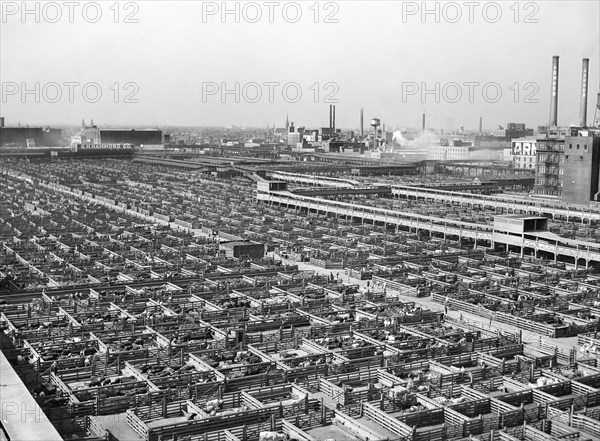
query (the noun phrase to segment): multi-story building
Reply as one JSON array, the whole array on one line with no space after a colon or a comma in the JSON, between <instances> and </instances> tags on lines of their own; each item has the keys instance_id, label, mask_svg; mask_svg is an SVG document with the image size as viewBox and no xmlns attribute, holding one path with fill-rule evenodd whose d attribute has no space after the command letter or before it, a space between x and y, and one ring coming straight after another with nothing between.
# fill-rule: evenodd
<instances>
[{"instance_id":1,"label":"multi-story building","mask_svg":"<svg viewBox=\"0 0 600 441\"><path fill-rule=\"evenodd\" d=\"M563 200L570 203L582 205L589 205L591 201L600 201L600 131L580 130L574 135L566 137L564 145L564 169L562 195Z\"/></svg>"},{"instance_id":2,"label":"multi-story building","mask_svg":"<svg viewBox=\"0 0 600 441\"><path fill-rule=\"evenodd\" d=\"M461 160L466 160L470 159L470 146L446 145L433 145L428 148L428 160L452 161Z\"/></svg>"},{"instance_id":3,"label":"multi-story building","mask_svg":"<svg viewBox=\"0 0 600 441\"><path fill-rule=\"evenodd\" d=\"M539 195L556 196L561 196L562 192L564 169L564 146L566 137L570 133L568 128L558 128L554 127L549 129L548 134L537 138L536 145L536 165L535 169L536 175L536 179L534 187L534 192Z\"/></svg>"},{"instance_id":4,"label":"multi-story building","mask_svg":"<svg viewBox=\"0 0 600 441\"><path fill-rule=\"evenodd\" d=\"M536 166L537 139L530 137L520 138L511 140L510 159L512 160L514 168L525 169L529 169L534 170Z\"/></svg>"}]
</instances>

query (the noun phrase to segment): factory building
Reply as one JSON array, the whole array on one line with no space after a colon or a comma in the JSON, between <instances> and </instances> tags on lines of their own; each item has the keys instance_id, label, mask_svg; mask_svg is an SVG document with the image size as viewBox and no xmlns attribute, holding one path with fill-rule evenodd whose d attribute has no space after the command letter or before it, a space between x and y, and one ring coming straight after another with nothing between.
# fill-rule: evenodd
<instances>
[{"instance_id":1,"label":"factory building","mask_svg":"<svg viewBox=\"0 0 600 441\"><path fill-rule=\"evenodd\" d=\"M86 148L90 146L111 145L129 145L137 147L144 145L163 145L163 134L161 130L155 129L99 129L95 124L94 126L93 119L88 127L82 120L82 126L80 131L70 139L72 148Z\"/></svg>"},{"instance_id":2,"label":"factory building","mask_svg":"<svg viewBox=\"0 0 600 441\"><path fill-rule=\"evenodd\" d=\"M20 148L41 146L54 147L62 145L62 130L58 129L37 127L4 127L4 118L0 118L0 147L13 147Z\"/></svg>"},{"instance_id":3,"label":"factory building","mask_svg":"<svg viewBox=\"0 0 600 441\"><path fill-rule=\"evenodd\" d=\"M600 133L595 133L591 131L581 130L577 136L570 136L566 138L564 145L564 175L562 191L562 195L563 201L575 204L584 205L589 205L591 201L600 201L600 190L599 186L600 180Z\"/></svg>"},{"instance_id":4,"label":"factory building","mask_svg":"<svg viewBox=\"0 0 600 441\"><path fill-rule=\"evenodd\" d=\"M453 145L434 145L428 147L427 155L427 160L452 161L475 160L502 160L503 154L503 146L489 147L481 147L469 145L459 145L462 143L454 141Z\"/></svg>"},{"instance_id":5,"label":"factory building","mask_svg":"<svg viewBox=\"0 0 600 441\"><path fill-rule=\"evenodd\" d=\"M552 79L550 109L550 118L548 126L538 128L538 136L536 144L536 177L534 189L535 193L541 195L562 197L565 202L587 205L597 197L599 177L598 154L599 133L598 129L586 129L587 123L588 70L589 60L583 58L581 89L581 101L579 121L578 126L566 127L558 127L558 99L559 57L554 55L552 63ZM600 94L597 109L597 114L600 109Z\"/></svg>"},{"instance_id":6,"label":"factory building","mask_svg":"<svg viewBox=\"0 0 600 441\"><path fill-rule=\"evenodd\" d=\"M147 145L159 145L163 143L162 132L161 130L153 129L100 129L100 139L102 144L133 144L134 146Z\"/></svg>"}]
</instances>

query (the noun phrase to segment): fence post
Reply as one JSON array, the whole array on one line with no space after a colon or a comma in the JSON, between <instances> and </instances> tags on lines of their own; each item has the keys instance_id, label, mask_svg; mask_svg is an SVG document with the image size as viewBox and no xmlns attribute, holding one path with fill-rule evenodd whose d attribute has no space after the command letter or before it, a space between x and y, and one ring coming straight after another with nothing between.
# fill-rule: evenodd
<instances>
[{"instance_id":1,"label":"fence post","mask_svg":"<svg viewBox=\"0 0 600 441\"><path fill-rule=\"evenodd\" d=\"M573 403L570 408L569 415L569 426L572 426L573 420L573 415L575 410L575 406Z\"/></svg>"},{"instance_id":2,"label":"fence post","mask_svg":"<svg viewBox=\"0 0 600 441\"><path fill-rule=\"evenodd\" d=\"M323 426L326 422L326 408L324 405L324 400L322 397L320 400L321 418L321 424L323 424Z\"/></svg>"}]
</instances>

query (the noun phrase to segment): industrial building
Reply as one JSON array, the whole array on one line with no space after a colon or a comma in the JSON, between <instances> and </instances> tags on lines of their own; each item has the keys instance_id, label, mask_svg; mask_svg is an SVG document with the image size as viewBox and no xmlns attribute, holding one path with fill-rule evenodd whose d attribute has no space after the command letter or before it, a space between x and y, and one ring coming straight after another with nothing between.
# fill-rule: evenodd
<instances>
[{"instance_id":1,"label":"industrial building","mask_svg":"<svg viewBox=\"0 0 600 441\"><path fill-rule=\"evenodd\" d=\"M541 130L536 142L536 168L535 193L539 195L561 197L563 201L575 204L589 205L592 201L597 201L600 161L597 150L600 134L600 125L593 127L587 127L588 83L588 77L589 59L583 59L582 64L580 112L578 124L570 127L559 127L558 122L559 60L559 56L554 56L552 62L552 79L550 109L550 119L548 127ZM598 101L596 107L596 119L600 112L600 94L598 94Z\"/></svg>"},{"instance_id":2,"label":"industrial building","mask_svg":"<svg viewBox=\"0 0 600 441\"><path fill-rule=\"evenodd\" d=\"M48 127L44 128L40 127L6 127L4 124L4 117L0 117L0 147L26 148L27 147L54 147L63 145L62 133L62 129L55 129Z\"/></svg>"},{"instance_id":3,"label":"industrial building","mask_svg":"<svg viewBox=\"0 0 600 441\"><path fill-rule=\"evenodd\" d=\"M564 163L562 166L564 172L562 190L562 196L563 200L574 204L589 205L591 201L600 202L600 133L596 133L586 130L578 131L578 136L570 136L565 139L564 148Z\"/></svg>"},{"instance_id":4,"label":"industrial building","mask_svg":"<svg viewBox=\"0 0 600 441\"><path fill-rule=\"evenodd\" d=\"M103 129L94 124L93 119L88 127L82 120L82 126L80 131L71 138L71 146L75 149L82 149L107 145L128 145L138 147L145 145L160 145L164 144L164 140L162 131L157 129Z\"/></svg>"}]
</instances>

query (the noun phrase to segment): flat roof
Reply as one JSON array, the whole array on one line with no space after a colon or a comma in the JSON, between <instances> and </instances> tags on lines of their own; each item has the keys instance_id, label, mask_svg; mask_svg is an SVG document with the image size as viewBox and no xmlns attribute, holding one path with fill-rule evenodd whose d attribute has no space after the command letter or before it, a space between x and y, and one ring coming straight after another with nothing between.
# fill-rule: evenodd
<instances>
[{"instance_id":1,"label":"flat roof","mask_svg":"<svg viewBox=\"0 0 600 441\"><path fill-rule=\"evenodd\" d=\"M515 214L511 215L497 215L493 217L495 218L499 218L510 219L521 220L542 219L547 219L546 217L542 216L519 215L513 215Z\"/></svg>"}]
</instances>

